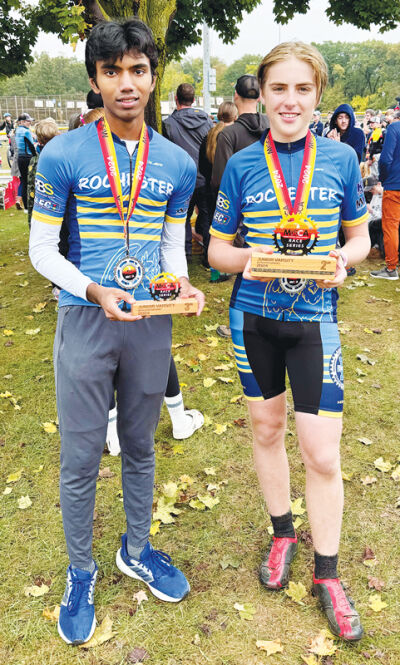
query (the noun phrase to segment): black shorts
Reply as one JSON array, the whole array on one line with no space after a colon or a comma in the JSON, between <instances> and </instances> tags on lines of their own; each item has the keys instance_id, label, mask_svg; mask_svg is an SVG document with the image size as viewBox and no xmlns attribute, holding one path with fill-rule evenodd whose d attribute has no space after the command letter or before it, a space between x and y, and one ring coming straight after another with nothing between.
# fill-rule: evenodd
<instances>
[{"instance_id":1,"label":"black shorts","mask_svg":"<svg viewBox=\"0 0 400 665\"><path fill-rule=\"evenodd\" d=\"M295 411L340 418L343 410L343 367L340 342L337 324L333 322L283 321L271 319L230 308L230 324L237 366L246 399L258 401L269 399L284 392L287 369L293 396Z\"/></svg>"}]
</instances>

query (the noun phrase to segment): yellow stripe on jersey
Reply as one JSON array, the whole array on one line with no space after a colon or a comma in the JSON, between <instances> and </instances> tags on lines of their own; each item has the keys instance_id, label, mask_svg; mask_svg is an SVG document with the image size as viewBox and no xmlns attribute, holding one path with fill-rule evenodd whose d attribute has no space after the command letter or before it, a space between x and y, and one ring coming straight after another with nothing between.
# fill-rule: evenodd
<instances>
[{"instance_id":1,"label":"yellow stripe on jersey","mask_svg":"<svg viewBox=\"0 0 400 665\"><path fill-rule=\"evenodd\" d=\"M110 203L115 204L114 197L93 197L75 194L75 198L81 201L85 201L97 203ZM162 201L157 201L145 198L139 196L138 203L143 203L141 204L157 207L161 207L167 204L168 200ZM130 195L124 195L123 198L124 201L128 201Z\"/></svg>"},{"instance_id":2,"label":"yellow stripe on jersey","mask_svg":"<svg viewBox=\"0 0 400 665\"><path fill-rule=\"evenodd\" d=\"M352 227L360 225L368 220L369 216L368 212L361 217L357 219L351 220L343 220L342 218L342 225L346 227Z\"/></svg>"},{"instance_id":3,"label":"yellow stripe on jersey","mask_svg":"<svg viewBox=\"0 0 400 665\"><path fill-rule=\"evenodd\" d=\"M256 237L260 238L271 239L273 238L273 234L269 233L258 233L250 231L249 231L246 236L246 238L249 237Z\"/></svg>"},{"instance_id":4,"label":"yellow stripe on jersey","mask_svg":"<svg viewBox=\"0 0 400 665\"><path fill-rule=\"evenodd\" d=\"M319 410L318 412L318 416L322 416L336 418L342 418L342 412L335 412L331 411Z\"/></svg>"},{"instance_id":5,"label":"yellow stripe on jersey","mask_svg":"<svg viewBox=\"0 0 400 665\"><path fill-rule=\"evenodd\" d=\"M33 217L35 220L43 222L50 225L61 225L62 223L62 217L57 217L38 212L35 209L33 212Z\"/></svg>"},{"instance_id":6,"label":"yellow stripe on jersey","mask_svg":"<svg viewBox=\"0 0 400 665\"><path fill-rule=\"evenodd\" d=\"M249 401L264 401L264 397L262 396L256 397L252 397L245 395L244 394L245 399L247 399Z\"/></svg>"},{"instance_id":7,"label":"yellow stripe on jersey","mask_svg":"<svg viewBox=\"0 0 400 665\"><path fill-rule=\"evenodd\" d=\"M275 210L269 211L247 212L243 212L243 217L281 217L281 212L277 209Z\"/></svg>"},{"instance_id":8,"label":"yellow stripe on jersey","mask_svg":"<svg viewBox=\"0 0 400 665\"><path fill-rule=\"evenodd\" d=\"M119 239L124 239L124 233L110 232L83 232L83 231L79 233L81 238L88 238ZM143 234L134 234L131 239L132 240L160 241L162 236L158 235L156 236Z\"/></svg>"},{"instance_id":9,"label":"yellow stripe on jersey","mask_svg":"<svg viewBox=\"0 0 400 665\"><path fill-rule=\"evenodd\" d=\"M175 224L184 224L186 221L186 216L184 217L173 217L169 215L165 215L165 222Z\"/></svg>"},{"instance_id":10,"label":"yellow stripe on jersey","mask_svg":"<svg viewBox=\"0 0 400 665\"><path fill-rule=\"evenodd\" d=\"M307 208L307 212L306 214L311 216L314 215L326 215L335 214L339 213L340 209L339 207L334 207L336 208L320 209L315 209Z\"/></svg>"},{"instance_id":11,"label":"yellow stripe on jersey","mask_svg":"<svg viewBox=\"0 0 400 665\"><path fill-rule=\"evenodd\" d=\"M271 229L275 227L276 223L275 221L258 223L245 221L246 227L250 229ZM337 223L337 218L333 220L324 222L318 221L316 222L318 229L328 228L333 225Z\"/></svg>"},{"instance_id":12,"label":"yellow stripe on jersey","mask_svg":"<svg viewBox=\"0 0 400 665\"><path fill-rule=\"evenodd\" d=\"M233 240L236 236L236 232L232 234L229 234L223 233L213 228L210 228L210 235L211 235L217 238L229 241Z\"/></svg>"},{"instance_id":13,"label":"yellow stripe on jersey","mask_svg":"<svg viewBox=\"0 0 400 665\"><path fill-rule=\"evenodd\" d=\"M122 223L120 219L117 220L113 219L91 219L79 218L77 223L81 226L114 226L123 227ZM142 223L130 221L128 226L131 228L138 228L143 229L147 228L154 229L161 229L164 223L160 222L144 222Z\"/></svg>"},{"instance_id":14,"label":"yellow stripe on jersey","mask_svg":"<svg viewBox=\"0 0 400 665\"><path fill-rule=\"evenodd\" d=\"M77 208L77 212L82 214L91 213L96 213L100 215L105 213L110 214L114 214L112 213L118 214L118 210L114 207L104 208L87 208L79 206ZM146 211L135 208L134 215L137 216L160 217L163 213L160 211Z\"/></svg>"}]
</instances>

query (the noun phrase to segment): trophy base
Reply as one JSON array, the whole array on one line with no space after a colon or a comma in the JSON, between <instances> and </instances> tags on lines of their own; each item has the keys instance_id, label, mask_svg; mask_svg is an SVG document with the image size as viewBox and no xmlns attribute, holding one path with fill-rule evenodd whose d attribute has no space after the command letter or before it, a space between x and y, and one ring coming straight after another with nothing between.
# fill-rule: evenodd
<instances>
[{"instance_id":1,"label":"trophy base","mask_svg":"<svg viewBox=\"0 0 400 665\"><path fill-rule=\"evenodd\" d=\"M301 256L280 254L276 253L272 254L268 254L260 252L255 252L252 254L251 267L251 273L253 277L305 279L328 279L334 277L336 270L336 258L329 256L313 255L315 256Z\"/></svg>"},{"instance_id":2,"label":"trophy base","mask_svg":"<svg viewBox=\"0 0 400 665\"><path fill-rule=\"evenodd\" d=\"M194 298L190 298L184 299L178 298L174 300L159 301L155 300L144 300L136 301L131 307L131 314L135 315L148 316L171 314L184 314L197 313L198 307L198 301Z\"/></svg>"}]
</instances>

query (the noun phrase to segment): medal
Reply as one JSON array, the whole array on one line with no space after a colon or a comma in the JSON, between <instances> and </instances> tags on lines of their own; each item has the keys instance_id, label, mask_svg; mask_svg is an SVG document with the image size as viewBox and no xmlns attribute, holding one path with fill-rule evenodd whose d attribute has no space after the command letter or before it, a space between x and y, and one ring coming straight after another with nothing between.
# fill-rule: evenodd
<instances>
[{"instance_id":1,"label":"medal","mask_svg":"<svg viewBox=\"0 0 400 665\"><path fill-rule=\"evenodd\" d=\"M133 214L140 192L143 181L148 158L149 146L149 138L147 128L144 122L143 123L139 140L135 167L131 184L127 213L125 218L121 181L112 133L105 116L98 121L97 130L106 170L114 200L124 229L125 257L118 261L114 269L114 278L118 285L125 290L130 290L138 287L142 282L145 271L142 263L135 257L130 256L129 243L129 221Z\"/></svg>"},{"instance_id":2,"label":"medal","mask_svg":"<svg viewBox=\"0 0 400 665\"><path fill-rule=\"evenodd\" d=\"M274 230L273 238L275 246L281 254L300 256L310 253L317 243L319 234L316 224L307 215L307 207L315 164L316 154L316 139L309 129L306 136L303 158L294 206L292 204L273 139L270 132L266 135L264 146L265 157L282 218ZM305 279L280 278L280 283L283 290L289 293L293 294L302 290L306 283Z\"/></svg>"}]
</instances>

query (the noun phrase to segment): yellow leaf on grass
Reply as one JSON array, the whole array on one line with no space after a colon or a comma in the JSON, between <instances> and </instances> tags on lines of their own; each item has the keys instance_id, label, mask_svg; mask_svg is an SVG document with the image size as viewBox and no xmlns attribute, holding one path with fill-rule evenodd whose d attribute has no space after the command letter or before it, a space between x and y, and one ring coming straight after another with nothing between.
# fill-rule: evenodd
<instances>
[{"instance_id":1,"label":"yellow leaf on grass","mask_svg":"<svg viewBox=\"0 0 400 665\"><path fill-rule=\"evenodd\" d=\"M44 466L45 465L40 465L37 469L33 470L33 473L37 474L41 472L43 470Z\"/></svg>"},{"instance_id":2,"label":"yellow leaf on grass","mask_svg":"<svg viewBox=\"0 0 400 665\"><path fill-rule=\"evenodd\" d=\"M189 485L193 484L193 478L188 475L184 474L182 475L181 475L179 479L181 483Z\"/></svg>"},{"instance_id":3,"label":"yellow leaf on grass","mask_svg":"<svg viewBox=\"0 0 400 665\"><path fill-rule=\"evenodd\" d=\"M53 422L46 422L42 423L43 430L47 433L52 434L56 432L57 431L57 427L56 426Z\"/></svg>"},{"instance_id":4,"label":"yellow leaf on grass","mask_svg":"<svg viewBox=\"0 0 400 665\"><path fill-rule=\"evenodd\" d=\"M188 386L187 385L185 382L182 382L178 385L180 385L180 388L184 388Z\"/></svg>"},{"instance_id":5,"label":"yellow leaf on grass","mask_svg":"<svg viewBox=\"0 0 400 665\"><path fill-rule=\"evenodd\" d=\"M214 467L206 467L208 468L204 468L204 473L207 475L215 476L216 475L216 471Z\"/></svg>"},{"instance_id":6,"label":"yellow leaf on grass","mask_svg":"<svg viewBox=\"0 0 400 665\"><path fill-rule=\"evenodd\" d=\"M260 640L256 641L256 647L264 651L266 651L266 655L269 656L276 653L285 651L283 645L282 647L281 641L279 639L271 641L264 641Z\"/></svg>"},{"instance_id":7,"label":"yellow leaf on grass","mask_svg":"<svg viewBox=\"0 0 400 665\"><path fill-rule=\"evenodd\" d=\"M210 387L216 383L216 380L210 377L203 379L203 384L205 388L209 388Z\"/></svg>"},{"instance_id":8,"label":"yellow leaf on grass","mask_svg":"<svg viewBox=\"0 0 400 665\"><path fill-rule=\"evenodd\" d=\"M343 471L342 472L342 479L346 481L350 481L352 478L354 474L354 472L347 473Z\"/></svg>"},{"instance_id":9,"label":"yellow leaf on grass","mask_svg":"<svg viewBox=\"0 0 400 665\"><path fill-rule=\"evenodd\" d=\"M95 647L111 639L115 634L112 630L113 620L107 615L103 620L101 624L96 629L91 639L87 642L83 644L79 645L79 648L87 649Z\"/></svg>"},{"instance_id":10,"label":"yellow leaf on grass","mask_svg":"<svg viewBox=\"0 0 400 665\"><path fill-rule=\"evenodd\" d=\"M145 591L143 590L139 590L138 592L133 595L133 597L137 602L139 607L142 602L148 600L148 597Z\"/></svg>"},{"instance_id":11,"label":"yellow leaf on grass","mask_svg":"<svg viewBox=\"0 0 400 665\"><path fill-rule=\"evenodd\" d=\"M198 495L198 500L202 503L208 508L210 509L217 505L220 501L218 497L213 497L209 495Z\"/></svg>"},{"instance_id":12,"label":"yellow leaf on grass","mask_svg":"<svg viewBox=\"0 0 400 665\"><path fill-rule=\"evenodd\" d=\"M233 383L233 379L232 379L229 377L218 377L218 380L224 383Z\"/></svg>"},{"instance_id":13,"label":"yellow leaf on grass","mask_svg":"<svg viewBox=\"0 0 400 665\"><path fill-rule=\"evenodd\" d=\"M8 399L12 397L12 393L8 391L3 392L5 393L0 393L0 398Z\"/></svg>"},{"instance_id":14,"label":"yellow leaf on grass","mask_svg":"<svg viewBox=\"0 0 400 665\"><path fill-rule=\"evenodd\" d=\"M231 363L225 363L227 364L222 364L214 367L214 370L219 371L227 371L233 368L235 366Z\"/></svg>"},{"instance_id":15,"label":"yellow leaf on grass","mask_svg":"<svg viewBox=\"0 0 400 665\"><path fill-rule=\"evenodd\" d=\"M49 592L49 587L45 584L41 584L43 585L37 586L38 585L28 586L24 588L24 592L25 596L40 597L44 595Z\"/></svg>"},{"instance_id":16,"label":"yellow leaf on grass","mask_svg":"<svg viewBox=\"0 0 400 665\"><path fill-rule=\"evenodd\" d=\"M378 457L374 462L374 464L375 468L376 468L384 473L390 471L392 467L392 465L389 461L385 461L382 457Z\"/></svg>"},{"instance_id":17,"label":"yellow leaf on grass","mask_svg":"<svg viewBox=\"0 0 400 665\"><path fill-rule=\"evenodd\" d=\"M303 497L300 497L291 502L291 510L293 515L302 515L306 512L305 508L302 507Z\"/></svg>"},{"instance_id":18,"label":"yellow leaf on grass","mask_svg":"<svg viewBox=\"0 0 400 665\"><path fill-rule=\"evenodd\" d=\"M378 563L376 558L370 558L372 559L367 559L363 560L363 564L367 567L371 568L376 566L377 564Z\"/></svg>"},{"instance_id":19,"label":"yellow leaf on grass","mask_svg":"<svg viewBox=\"0 0 400 665\"><path fill-rule=\"evenodd\" d=\"M164 496L171 498L176 498L178 494L178 485L175 483L171 481L172 482L165 483L163 486L163 492Z\"/></svg>"},{"instance_id":20,"label":"yellow leaf on grass","mask_svg":"<svg viewBox=\"0 0 400 665\"><path fill-rule=\"evenodd\" d=\"M274 529L272 525L270 525L269 527L268 525L267 531L269 535L273 535L274 533Z\"/></svg>"},{"instance_id":21,"label":"yellow leaf on grass","mask_svg":"<svg viewBox=\"0 0 400 665\"><path fill-rule=\"evenodd\" d=\"M174 444L172 447L172 451L174 455L177 454L184 454L184 449L183 444Z\"/></svg>"},{"instance_id":22,"label":"yellow leaf on grass","mask_svg":"<svg viewBox=\"0 0 400 665\"><path fill-rule=\"evenodd\" d=\"M48 608L50 607L45 607L42 613L42 615L45 619L56 622L58 621L60 610L60 606L56 605L53 609Z\"/></svg>"},{"instance_id":23,"label":"yellow leaf on grass","mask_svg":"<svg viewBox=\"0 0 400 665\"><path fill-rule=\"evenodd\" d=\"M174 361L177 363L179 363L183 361L185 359L179 354L178 354L174 356Z\"/></svg>"},{"instance_id":24,"label":"yellow leaf on grass","mask_svg":"<svg viewBox=\"0 0 400 665\"><path fill-rule=\"evenodd\" d=\"M295 602L301 605L305 605L302 601L307 594L306 588L301 582L297 583L290 581L288 587L285 591L286 595L292 599Z\"/></svg>"},{"instance_id":25,"label":"yellow leaf on grass","mask_svg":"<svg viewBox=\"0 0 400 665\"><path fill-rule=\"evenodd\" d=\"M160 520L164 524L172 524L175 520L173 515L178 515L181 511L174 506L173 501L168 499L168 497L161 496L157 502L157 508L153 515L153 520L155 521Z\"/></svg>"},{"instance_id":26,"label":"yellow leaf on grass","mask_svg":"<svg viewBox=\"0 0 400 665\"><path fill-rule=\"evenodd\" d=\"M160 526L161 522L158 520L153 522L152 523L150 529L150 535L153 536L157 534L160 530Z\"/></svg>"},{"instance_id":27,"label":"yellow leaf on grass","mask_svg":"<svg viewBox=\"0 0 400 665\"><path fill-rule=\"evenodd\" d=\"M375 612L379 612L385 608L386 606L387 608L387 603L381 600L381 595L379 594L372 594L369 598L369 607Z\"/></svg>"},{"instance_id":28,"label":"yellow leaf on grass","mask_svg":"<svg viewBox=\"0 0 400 665\"><path fill-rule=\"evenodd\" d=\"M325 631L320 631L317 636L312 639L310 644L309 651L314 654L321 656L333 655L337 649L332 640L327 637Z\"/></svg>"},{"instance_id":29,"label":"yellow leaf on grass","mask_svg":"<svg viewBox=\"0 0 400 665\"><path fill-rule=\"evenodd\" d=\"M306 656L302 655L301 657L304 663L306 663L306 665L318 665L318 661L314 655L312 654L308 656Z\"/></svg>"},{"instance_id":30,"label":"yellow leaf on grass","mask_svg":"<svg viewBox=\"0 0 400 665\"><path fill-rule=\"evenodd\" d=\"M207 332L211 332L216 330L219 326L219 325L217 322L216 324L208 325L205 324L204 327Z\"/></svg>"},{"instance_id":31,"label":"yellow leaf on grass","mask_svg":"<svg viewBox=\"0 0 400 665\"><path fill-rule=\"evenodd\" d=\"M204 354L200 353L199 355L198 353L198 357L197 355L198 360L203 361L207 360L207 356Z\"/></svg>"},{"instance_id":32,"label":"yellow leaf on grass","mask_svg":"<svg viewBox=\"0 0 400 665\"><path fill-rule=\"evenodd\" d=\"M12 491L12 487L6 487L3 492L2 494L5 495L9 495Z\"/></svg>"},{"instance_id":33,"label":"yellow leaf on grass","mask_svg":"<svg viewBox=\"0 0 400 665\"><path fill-rule=\"evenodd\" d=\"M6 483L13 483L19 481L21 477L22 473L23 470L22 469L10 474L7 478Z\"/></svg>"},{"instance_id":34,"label":"yellow leaf on grass","mask_svg":"<svg viewBox=\"0 0 400 665\"><path fill-rule=\"evenodd\" d=\"M256 610L252 604L250 603L246 603L242 604L238 603L234 603L234 608L239 612L240 618L247 620L253 620Z\"/></svg>"},{"instance_id":35,"label":"yellow leaf on grass","mask_svg":"<svg viewBox=\"0 0 400 665\"><path fill-rule=\"evenodd\" d=\"M205 504L200 501L197 499L193 499L189 502L189 506L197 510L204 511L206 508Z\"/></svg>"},{"instance_id":36,"label":"yellow leaf on grass","mask_svg":"<svg viewBox=\"0 0 400 665\"><path fill-rule=\"evenodd\" d=\"M19 284L19 286L25 288L27 286L28 286L29 283L26 279L25 281Z\"/></svg>"},{"instance_id":37,"label":"yellow leaf on grass","mask_svg":"<svg viewBox=\"0 0 400 665\"><path fill-rule=\"evenodd\" d=\"M242 394L240 395L235 396L230 399L230 403L236 403L243 398L243 396Z\"/></svg>"},{"instance_id":38,"label":"yellow leaf on grass","mask_svg":"<svg viewBox=\"0 0 400 665\"><path fill-rule=\"evenodd\" d=\"M293 523L294 528L297 529L304 523L304 520L297 516Z\"/></svg>"},{"instance_id":39,"label":"yellow leaf on grass","mask_svg":"<svg viewBox=\"0 0 400 665\"><path fill-rule=\"evenodd\" d=\"M377 478L376 477L372 477L368 475L361 479L362 484L365 485L371 485L377 482Z\"/></svg>"},{"instance_id":40,"label":"yellow leaf on grass","mask_svg":"<svg viewBox=\"0 0 400 665\"><path fill-rule=\"evenodd\" d=\"M217 423L214 431L217 435L221 435L221 434L226 432L227 428L227 425L225 424L221 424Z\"/></svg>"},{"instance_id":41,"label":"yellow leaf on grass","mask_svg":"<svg viewBox=\"0 0 400 665\"><path fill-rule=\"evenodd\" d=\"M40 313L43 311L47 304L46 302L39 302L33 309L32 311L35 313Z\"/></svg>"},{"instance_id":42,"label":"yellow leaf on grass","mask_svg":"<svg viewBox=\"0 0 400 665\"><path fill-rule=\"evenodd\" d=\"M204 426L210 426L212 424L212 420L211 419L208 415L204 415Z\"/></svg>"},{"instance_id":43,"label":"yellow leaf on grass","mask_svg":"<svg viewBox=\"0 0 400 665\"><path fill-rule=\"evenodd\" d=\"M400 464L393 472L391 475L391 478L396 482L400 481Z\"/></svg>"},{"instance_id":44,"label":"yellow leaf on grass","mask_svg":"<svg viewBox=\"0 0 400 665\"><path fill-rule=\"evenodd\" d=\"M6 336L10 336L14 335L14 331L10 329L4 329L3 331L3 335Z\"/></svg>"},{"instance_id":45,"label":"yellow leaf on grass","mask_svg":"<svg viewBox=\"0 0 400 665\"><path fill-rule=\"evenodd\" d=\"M208 342L209 340L208 346L212 348L213 348L217 347L219 342L218 338L214 337L207 337Z\"/></svg>"},{"instance_id":46,"label":"yellow leaf on grass","mask_svg":"<svg viewBox=\"0 0 400 665\"><path fill-rule=\"evenodd\" d=\"M25 496L21 496L18 500L18 507L21 509L25 509L31 506L32 504L32 502L29 496L27 495Z\"/></svg>"}]
</instances>

